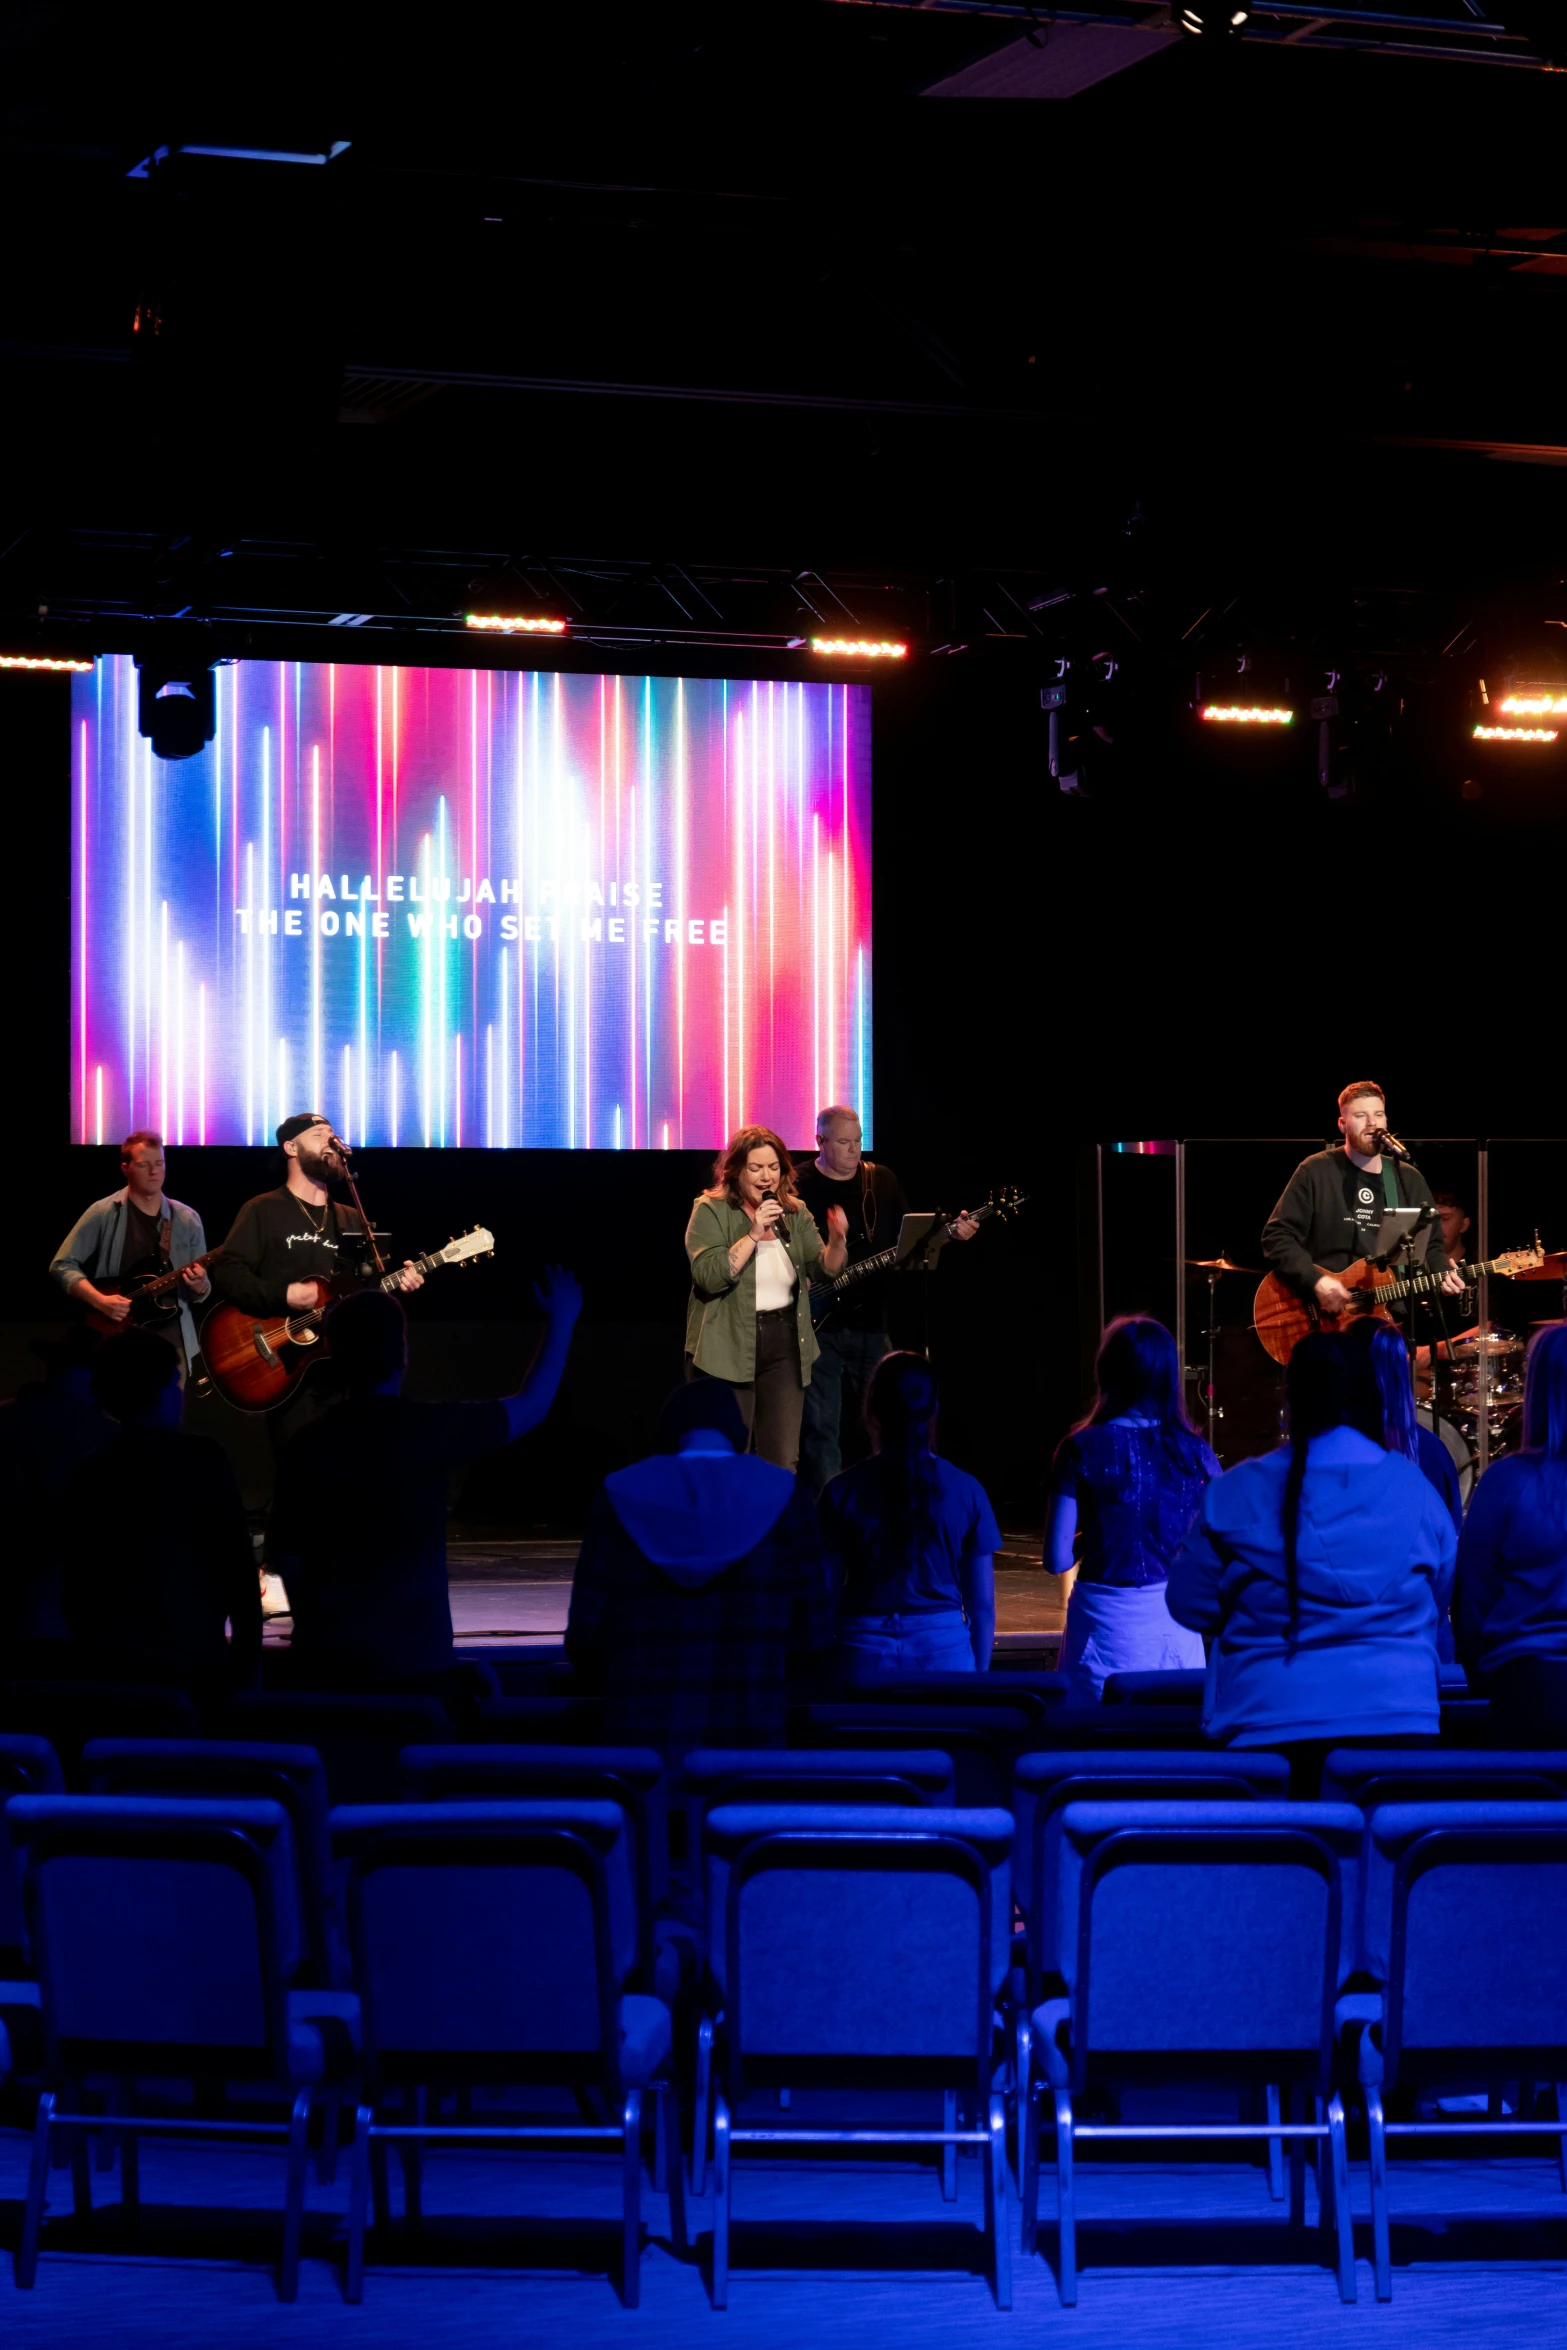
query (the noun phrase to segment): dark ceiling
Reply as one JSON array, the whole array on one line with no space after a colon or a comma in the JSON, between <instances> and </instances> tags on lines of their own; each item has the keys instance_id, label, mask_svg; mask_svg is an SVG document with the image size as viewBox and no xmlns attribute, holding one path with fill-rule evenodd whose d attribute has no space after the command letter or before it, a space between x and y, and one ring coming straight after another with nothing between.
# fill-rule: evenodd
<instances>
[{"instance_id":1,"label":"dark ceiling","mask_svg":"<svg viewBox=\"0 0 1567 2350\"><path fill-rule=\"evenodd\" d=\"M1567 288L1566 77L1538 70L1540 11L1436 0L1423 10L1263 8L1235 42L1183 39L1163 7L1093 12L837 5L466 9L417 21L306 9L135 12L38 0L0 24L0 167L8 260L0 346L11 454L0 493L0 628L140 642L148 623L206 623L223 651L279 629L453 630L475 598L504 595L566 613L586 647L747 645L758 660L823 621L1005 651L1054 641L1066 594L1106 589L1171 649L1208 613L1422 659L1479 630L1522 644L1567 610L1567 418L1559 385ZM201 147L324 155L327 164L242 159Z\"/></svg>"}]
</instances>

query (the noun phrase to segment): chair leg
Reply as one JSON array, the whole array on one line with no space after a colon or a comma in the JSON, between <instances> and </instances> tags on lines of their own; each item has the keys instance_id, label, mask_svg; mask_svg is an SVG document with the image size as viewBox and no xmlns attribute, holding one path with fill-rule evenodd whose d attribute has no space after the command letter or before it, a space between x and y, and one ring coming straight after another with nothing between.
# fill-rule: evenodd
<instances>
[{"instance_id":1,"label":"chair leg","mask_svg":"<svg viewBox=\"0 0 1567 2350\"><path fill-rule=\"evenodd\" d=\"M668 2179L666 2158L667 2134L664 2124L666 2101L665 2086L654 2083L653 2150L651 2181L653 2193L661 2195L668 2193Z\"/></svg>"},{"instance_id":2,"label":"chair leg","mask_svg":"<svg viewBox=\"0 0 1567 2350\"><path fill-rule=\"evenodd\" d=\"M1057 2090L1054 2097L1056 2121L1056 2159L1059 2225L1058 2286L1061 2303L1066 2307L1075 2306L1077 2299L1077 2278L1074 2155L1074 2122L1069 2093Z\"/></svg>"},{"instance_id":3,"label":"chair leg","mask_svg":"<svg viewBox=\"0 0 1567 2350\"><path fill-rule=\"evenodd\" d=\"M694 2100L691 2169L691 2188L693 2196L705 2195L712 2082L714 2019L705 2016L699 2025Z\"/></svg>"},{"instance_id":4,"label":"chair leg","mask_svg":"<svg viewBox=\"0 0 1567 2350\"><path fill-rule=\"evenodd\" d=\"M89 2220L93 2210L91 2181L92 2175L88 2132L84 2129L73 2129L70 2134L74 2216L79 2220Z\"/></svg>"},{"instance_id":5,"label":"chair leg","mask_svg":"<svg viewBox=\"0 0 1567 2350\"><path fill-rule=\"evenodd\" d=\"M284 2223L278 2287L279 2300L287 2304L297 2300L301 2240L312 2092L307 2086L299 2091L292 2110L288 2150Z\"/></svg>"},{"instance_id":6,"label":"chair leg","mask_svg":"<svg viewBox=\"0 0 1567 2350\"><path fill-rule=\"evenodd\" d=\"M622 2122L623 2154L623 2201L622 2304L627 2308L636 2308L639 2302L641 2235L641 2091L631 2091L626 2094Z\"/></svg>"},{"instance_id":7,"label":"chair leg","mask_svg":"<svg viewBox=\"0 0 1567 2350\"><path fill-rule=\"evenodd\" d=\"M1034 2253L1037 2243L1039 2183L1040 2091L1037 2084L1025 2077L1019 2108L1019 2192L1021 2211L1021 2248L1026 2256Z\"/></svg>"},{"instance_id":8,"label":"chair leg","mask_svg":"<svg viewBox=\"0 0 1567 2350\"><path fill-rule=\"evenodd\" d=\"M712 2304L715 2309L726 2309L728 2293L731 2176L732 2153L729 2111L723 2093L715 2093L713 2129L714 2149L714 2212L712 2238Z\"/></svg>"},{"instance_id":9,"label":"chair leg","mask_svg":"<svg viewBox=\"0 0 1567 2350\"><path fill-rule=\"evenodd\" d=\"M1384 2119L1380 2087L1373 2084L1366 2087L1364 2097L1367 2121L1373 2241L1373 2259L1376 2299L1385 2302L1391 2301L1390 2216Z\"/></svg>"},{"instance_id":10,"label":"chair leg","mask_svg":"<svg viewBox=\"0 0 1567 2350\"><path fill-rule=\"evenodd\" d=\"M348 2242L345 2278L345 2300L355 2306L363 2300L364 2246L370 2175L370 2132L372 2119L370 2107L360 2104L357 2108L352 2154L348 2211Z\"/></svg>"},{"instance_id":11,"label":"chair leg","mask_svg":"<svg viewBox=\"0 0 1567 2350\"><path fill-rule=\"evenodd\" d=\"M422 2225L422 2200L423 2142L418 2139L399 2141L400 2159L404 2182L405 2214L410 2228L416 2230ZM406 2087L402 2102L403 2119L422 2127L427 2117L427 2092L423 2085Z\"/></svg>"},{"instance_id":12,"label":"chair leg","mask_svg":"<svg viewBox=\"0 0 1567 2350\"><path fill-rule=\"evenodd\" d=\"M35 2284L39 2243L50 2164L51 2132L56 2099L52 2091L40 2096L37 2110L21 2237L14 2263L14 2277L17 2288L30 2288Z\"/></svg>"},{"instance_id":13,"label":"chair leg","mask_svg":"<svg viewBox=\"0 0 1567 2350\"><path fill-rule=\"evenodd\" d=\"M958 2191L956 2145L950 2142L942 2144L940 2170L942 2200L949 2202L956 2202ZM957 2094L955 2089L949 2088L942 2091L943 2107L942 2127L946 2132L954 2131L957 2126Z\"/></svg>"},{"instance_id":14,"label":"chair leg","mask_svg":"<svg viewBox=\"0 0 1567 2350\"><path fill-rule=\"evenodd\" d=\"M1305 2140L1297 2136L1289 2140L1289 2224L1295 2230L1303 2229L1305 2221ZM1283 2103L1284 2118L1291 2121L1304 2117L1306 2092L1297 2086L1291 2086L1285 2095Z\"/></svg>"},{"instance_id":15,"label":"chair leg","mask_svg":"<svg viewBox=\"0 0 1567 2350\"><path fill-rule=\"evenodd\" d=\"M1008 2311L1012 2304L1010 2240L1006 2202L1007 2171L1005 2105L999 2095L991 2096L989 2111L989 2142L985 2149L985 2222L990 2241L993 2289L997 2310Z\"/></svg>"},{"instance_id":16,"label":"chair leg","mask_svg":"<svg viewBox=\"0 0 1567 2350\"><path fill-rule=\"evenodd\" d=\"M333 2089L323 2092L319 2104L321 2123L321 2137L317 2155L316 2175L319 2185L330 2185L335 2181L339 2149L341 2092Z\"/></svg>"},{"instance_id":17,"label":"chair leg","mask_svg":"<svg viewBox=\"0 0 1567 2350\"><path fill-rule=\"evenodd\" d=\"M672 2246L677 2257L684 2257L689 2243L685 2202L685 2182L680 2136L678 2085L672 2080L662 2085L658 2097L658 2120L662 2144L662 2166L667 2184Z\"/></svg>"},{"instance_id":18,"label":"chair leg","mask_svg":"<svg viewBox=\"0 0 1567 2350\"><path fill-rule=\"evenodd\" d=\"M1271 2200L1276 2202L1284 2200L1285 2191L1284 2172L1284 2141L1277 2137L1270 2137L1267 2141L1268 2190ZM1268 2083L1265 2088L1265 2118L1269 2125L1278 2126L1281 2119L1279 2086L1275 2083Z\"/></svg>"},{"instance_id":19,"label":"chair leg","mask_svg":"<svg viewBox=\"0 0 1567 2350\"><path fill-rule=\"evenodd\" d=\"M1344 2111L1341 2097L1336 2089L1326 2102L1326 2118L1329 2131L1325 2159L1319 2164L1319 2174L1325 2183L1331 2177L1336 2242L1338 2283L1341 2302L1353 2303L1357 2296L1350 2185Z\"/></svg>"}]
</instances>

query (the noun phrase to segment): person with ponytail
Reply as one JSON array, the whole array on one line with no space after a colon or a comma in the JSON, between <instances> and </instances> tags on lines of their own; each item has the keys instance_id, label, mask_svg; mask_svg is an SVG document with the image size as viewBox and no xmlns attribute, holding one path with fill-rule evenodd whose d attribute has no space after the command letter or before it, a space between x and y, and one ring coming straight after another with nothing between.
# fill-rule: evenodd
<instances>
[{"instance_id":1,"label":"person with ponytail","mask_svg":"<svg viewBox=\"0 0 1567 2350\"><path fill-rule=\"evenodd\" d=\"M1365 1432L1378 1436L1385 1448L1409 1458L1441 1496L1459 1534L1463 1526L1463 1506L1457 1466L1444 1444L1417 1416L1407 1340L1396 1326L1366 1318L1353 1323L1345 1335L1350 1348L1361 1348L1375 1395L1367 1398L1369 1414Z\"/></svg>"},{"instance_id":2,"label":"person with ponytail","mask_svg":"<svg viewBox=\"0 0 1567 2350\"><path fill-rule=\"evenodd\" d=\"M1171 1618L1165 1599L1167 1574L1218 1462L1186 1417L1176 1342L1166 1327L1149 1315L1119 1316L1104 1332L1096 1364L1097 1395L1088 1413L1063 1439L1051 1464L1044 1567L1059 1576L1072 1568L1074 1537L1081 1536L1059 1669L1068 1676L1068 1702L1096 1705L1110 1672L1203 1668L1203 1642Z\"/></svg>"},{"instance_id":3,"label":"person with ponytail","mask_svg":"<svg viewBox=\"0 0 1567 2350\"><path fill-rule=\"evenodd\" d=\"M994 1634L993 1556L1002 1541L989 1500L977 1481L939 1456L934 1448L940 1394L934 1369L924 1355L895 1350L883 1357L870 1378L862 1413L873 1454L828 1482L818 1504L819 1523L839 1609L838 1652L842 1679L854 1688L897 1673L988 1670Z\"/></svg>"},{"instance_id":4,"label":"person with ponytail","mask_svg":"<svg viewBox=\"0 0 1567 2350\"><path fill-rule=\"evenodd\" d=\"M1367 1431L1365 1357L1346 1340L1314 1332L1296 1346L1285 1374L1290 1441L1275 1452L1241 1463L1208 1485L1195 1523L1170 1572L1168 1599L1175 1620L1211 1638L1202 1727L1212 1737L1235 1745L1291 1753L1295 1795L1314 1795L1322 1756L1334 1744L1425 1741L1439 1733L1438 1623L1451 1591L1457 1539L1449 1511L1412 1462Z\"/></svg>"},{"instance_id":5,"label":"person with ponytail","mask_svg":"<svg viewBox=\"0 0 1567 2350\"><path fill-rule=\"evenodd\" d=\"M1491 1700L1492 1737L1503 1744L1567 1745L1567 1323L1556 1322L1538 1332L1527 1355L1523 1449L1493 1461L1475 1488L1460 1545L1454 1619L1459 1658Z\"/></svg>"}]
</instances>

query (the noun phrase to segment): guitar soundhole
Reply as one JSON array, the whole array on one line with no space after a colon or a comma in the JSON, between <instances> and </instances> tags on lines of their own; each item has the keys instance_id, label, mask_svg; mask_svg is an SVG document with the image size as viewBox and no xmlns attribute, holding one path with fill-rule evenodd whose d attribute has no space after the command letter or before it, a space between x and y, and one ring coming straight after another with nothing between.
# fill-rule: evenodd
<instances>
[{"instance_id":1,"label":"guitar soundhole","mask_svg":"<svg viewBox=\"0 0 1567 2350\"><path fill-rule=\"evenodd\" d=\"M290 1342L297 1346L310 1346L318 1342L319 1334L315 1329L307 1329L289 1331Z\"/></svg>"}]
</instances>

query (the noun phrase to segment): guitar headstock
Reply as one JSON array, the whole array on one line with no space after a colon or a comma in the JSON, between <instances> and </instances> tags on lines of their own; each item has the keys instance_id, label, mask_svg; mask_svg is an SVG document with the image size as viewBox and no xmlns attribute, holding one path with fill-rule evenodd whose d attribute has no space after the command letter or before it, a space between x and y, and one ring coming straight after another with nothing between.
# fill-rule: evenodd
<instances>
[{"instance_id":1,"label":"guitar headstock","mask_svg":"<svg viewBox=\"0 0 1567 2350\"><path fill-rule=\"evenodd\" d=\"M1537 1235L1536 1241L1532 1247L1502 1253L1494 1262L1498 1273L1507 1277L1513 1277L1543 1265L1545 1253L1539 1243Z\"/></svg>"},{"instance_id":2,"label":"guitar headstock","mask_svg":"<svg viewBox=\"0 0 1567 2350\"><path fill-rule=\"evenodd\" d=\"M454 1239L441 1249L433 1253L433 1262L444 1265L454 1265L469 1262L495 1253L494 1235L484 1227L475 1227L465 1234Z\"/></svg>"},{"instance_id":3,"label":"guitar headstock","mask_svg":"<svg viewBox=\"0 0 1567 2350\"><path fill-rule=\"evenodd\" d=\"M984 1209L977 1213L985 1216L994 1215L1003 1220L1017 1213L1026 1202L1028 1197L1014 1186L992 1191Z\"/></svg>"}]
</instances>

